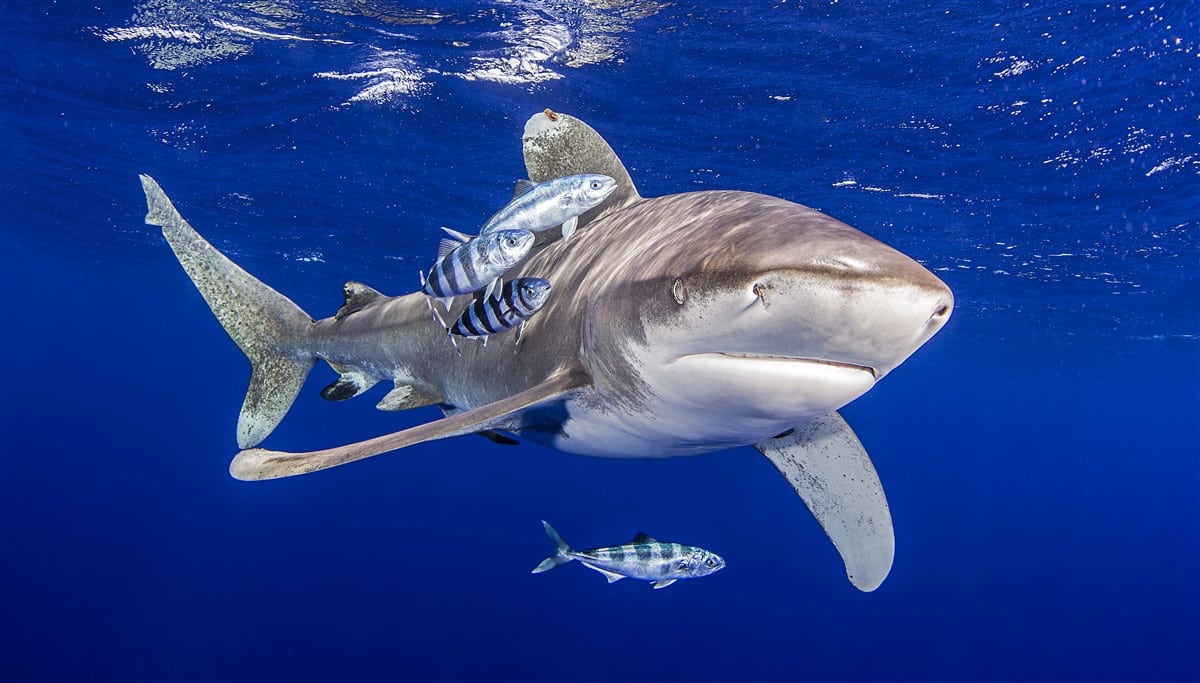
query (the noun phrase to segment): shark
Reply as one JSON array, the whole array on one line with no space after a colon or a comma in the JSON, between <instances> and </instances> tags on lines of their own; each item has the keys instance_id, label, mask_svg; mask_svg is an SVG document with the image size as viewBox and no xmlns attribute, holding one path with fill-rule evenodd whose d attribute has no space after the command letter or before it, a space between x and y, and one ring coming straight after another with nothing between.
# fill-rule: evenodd
<instances>
[{"instance_id":1,"label":"shark","mask_svg":"<svg viewBox=\"0 0 1200 683\"><path fill-rule=\"evenodd\" d=\"M238 480L255 481L310 473L434 440L479 433L502 443L530 442L566 452L599 457L676 457L750 446L766 457L793 488L839 552L851 585L866 593L879 587L893 567L895 544L891 514L877 470L859 438L837 411L872 388L941 329L955 306L951 289L924 266L892 247L819 211L778 197L733 190L696 191L650 198L641 196L609 142L577 117L547 110L528 119L522 137L523 158L532 183L582 173L606 174L618 183L609 199L579 217L575 238L543 241L507 277L539 277L553 282L554 294L527 324L518 344L515 334L497 334L490 344L457 349L430 315L423 293L388 296L358 281L344 284L344 304L333 316L317 319L233 262L191 228L153 177L141 175L150 224L159 226L172 250L222 326L251 361L251 377L235 430L239 449L229 471ZM316 361L324 361L339 375L321 394L331 400L347 400L385 382L378 409L393 411L435 406L442 416L374 439L308 452L277 451L258 447L283 419ZM472 302L465 295L450 302L455 317Z\"/></svg>"}]
</instances>

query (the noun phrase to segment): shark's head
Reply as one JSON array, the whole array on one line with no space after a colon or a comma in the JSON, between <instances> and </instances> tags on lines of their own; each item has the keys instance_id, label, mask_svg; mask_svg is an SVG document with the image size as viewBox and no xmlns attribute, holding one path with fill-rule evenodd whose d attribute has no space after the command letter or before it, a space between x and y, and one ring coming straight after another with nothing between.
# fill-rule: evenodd
<instances>
[{"instance_id":1,"label":"shark's head","mask_svg":"<svg viewBox=\"0 0 1200 683\"><path fill-rule=\"evenodd\" d=\"M630 226L657 226L658 233L639 236L608 287L592 300L584 343L584 358L622 358L621 366L594 367L591 372L615 390L623 383L643 411L652 412L671 405L675 415L655 415L656 429L692 431L698 442L759 440L835 410L864 393L938 331L952 313L953 297L947 286L913 259L818 211L779 199L742 192L709 192L659 198L631 206L611 219ZM666 229L672 216L690 216L686 223Z\"/></svg>"}]
</instances>

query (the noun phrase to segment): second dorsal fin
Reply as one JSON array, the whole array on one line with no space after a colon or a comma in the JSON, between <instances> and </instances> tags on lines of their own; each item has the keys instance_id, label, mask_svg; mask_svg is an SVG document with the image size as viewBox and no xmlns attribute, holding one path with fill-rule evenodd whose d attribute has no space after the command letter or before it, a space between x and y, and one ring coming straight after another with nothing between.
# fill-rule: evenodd
<instances>
[{"instance_id":1,"label":"second dorsal fin","mask_svg":"<svg viewBox=\"0 0 1200 683\"><path fill-rule=\"evenodd\" d=\"M335 315L335 319L339 320L362 309L377 299L385 296L376 290L364 284L354 281L348 281L343 285L344 303Z\"/></svg>"}]
</instances>

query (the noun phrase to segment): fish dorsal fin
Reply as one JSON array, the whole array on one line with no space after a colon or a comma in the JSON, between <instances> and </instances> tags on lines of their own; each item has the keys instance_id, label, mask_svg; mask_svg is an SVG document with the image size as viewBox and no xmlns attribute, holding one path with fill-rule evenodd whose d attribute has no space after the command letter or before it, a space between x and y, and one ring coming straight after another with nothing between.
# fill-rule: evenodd
<instances>
[{"instance_id":1,"label":"fish dorsal fin","mask_svg":"<svg viewBox=\"0 0 1200 683\"><path fill-rule=\"evenodd\" d=\"M582 228L599 217L622 209L642 199L623 164L608 143L592 128L575 117L547 110L530 118L525 127L522 139L524 159L529 178L536 183L564 176L588 173L602 174L612 177L617 183L617 188L606 201L580 216L578 226Z\"/></svg>"},{"instance_id":2,"label":"fish dorsal fin","mask_svg":"<svg viewBox=\"0 0 1200 683\"><path fill-rule=\"evenodd\" d=\"M455 240L443 238L445 239L440 240L437 255L437 260L440 261L457 248L463 243Z\"/></svg>"},{"instance_id":3,"label":"fish dorsal fin","mask_svg":"<svg viewBox=\"0 0 1200 683\"><path fill-rule=\"evenodd\" d=\"M473 237L465 233L444 226L440 228L452 238L457 240L462 243L469 242Z\"/></svg>"},{"instance_id":4,"label":"fish dorsal fin","mask_svg":"<svg viewBox=\"0 0 1200 683\"><path fill-rule=\"evenodd\" d=\"M638 532L629 543L629 545L638 545L658 542L657 540L644 532Z\"/></svg>"},{"instance_id":5,"label":"fish dorsal fin","mask_svg":"<svg viewBox=\"0 0 1200 683\"><path fill-rule=\"evenodd\" d=\"M335 319L339 320L362 309L372 302L384 296L379 292L364 284L353 281L348 281L343 285L344 303L335 315Z\"/></svg>"},{"instance_id":6,"label":"fish dorsal fin","mask_svg":"<svg viewBox=\"0 0 1200 683\"><path fill-rule=\"evenodd\" d=\"M513 199L518 198L533 190L536 185L534 182L526 179L517 180L514 189Z\"/></svg>"},{"instance_id":7,"label":"fish dorsal fin","mask_svg":"<svg viewBox=\"0 0 1200 683\"><path fill-rule=\"evenodd\" d=\"M254 448L240 451L229 466L233 478L246 481L271 479L313 472L348 463L424 442L469 434L491 429L509 430L520 424L520 416L527 411L565 400L590 386L590 378L582 371L563 370L530 388L494 402L400 431L364 441L320 451L293 453Z\"/></svg>"}]
</instances>

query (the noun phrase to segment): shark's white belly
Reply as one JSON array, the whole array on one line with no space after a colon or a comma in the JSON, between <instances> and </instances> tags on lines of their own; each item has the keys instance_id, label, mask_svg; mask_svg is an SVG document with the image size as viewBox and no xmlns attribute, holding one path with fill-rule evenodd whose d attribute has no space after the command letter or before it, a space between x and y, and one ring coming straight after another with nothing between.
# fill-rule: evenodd
<instances>
[{"instance_id":1,"label":"shark's white belly","mask_svg":"<svg viewBox=\"0 0 1200 683\"><path fill-rule=\"evenodd\" d=\"M659 372L648 374L650 381L635 400L616 401L602 395L584 395L566 402L566 418L549 445L564 451L602 457L665 457L703 453L760 442L832 412L866 392L875 384L870 372L820 363L789 360L733 358L705 354L681 358Z\"/></svg>"}]
</instances>

